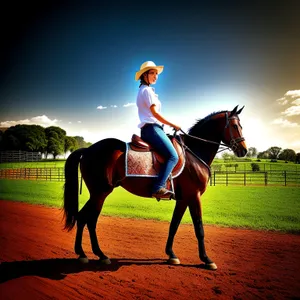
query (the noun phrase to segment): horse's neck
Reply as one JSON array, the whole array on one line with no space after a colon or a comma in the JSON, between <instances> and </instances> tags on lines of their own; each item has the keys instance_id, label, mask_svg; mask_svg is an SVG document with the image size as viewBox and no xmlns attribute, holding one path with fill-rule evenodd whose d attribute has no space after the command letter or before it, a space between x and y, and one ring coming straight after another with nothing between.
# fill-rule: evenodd
<instances>
[{"instance_id":1,"label":"horse's neck","mask_svg":"<svg viewBox=\"0 0 300 300\"><path fill-rule=\"evenodd\" d=\"M221 133L217 132L217 130L212 130L217 127L208 124L211 122L209 122L202 127L201 128L201 132L200 130L197 132L193 132L192 136L193 135L199 138L214 142L215 143L213 143L197 140L198 139L189 138L186 144L194 153L202 159L210 166L217 153L219 146L218 144L221 142Z\"/></svg>"}]
</instances>

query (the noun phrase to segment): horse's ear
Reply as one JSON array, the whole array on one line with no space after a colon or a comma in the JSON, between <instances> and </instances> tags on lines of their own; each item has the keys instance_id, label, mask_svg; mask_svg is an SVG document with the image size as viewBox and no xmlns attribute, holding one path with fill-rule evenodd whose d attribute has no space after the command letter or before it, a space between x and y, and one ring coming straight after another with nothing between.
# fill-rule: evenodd
<instances>
[{"instance_id":1,"label":"horse's ear","mask_svg":"<svg viewBox=\"0 0 300 300\"><path fill-rule=\"evenodd\" d=\"M238 105L231 111L230 116L230 117L236 114L238 106Z\"/></svg>"},{"instance_id":2,"label":"horse's ear","mask_svg":"<svg viewBox=\"0 0 300 300\"><path fill-rule=\"evenodd\" d=\"M245 106L244 105L241 109L236 112L237 116L238 115L241 113Z\"/></svg>"}]
</instances>

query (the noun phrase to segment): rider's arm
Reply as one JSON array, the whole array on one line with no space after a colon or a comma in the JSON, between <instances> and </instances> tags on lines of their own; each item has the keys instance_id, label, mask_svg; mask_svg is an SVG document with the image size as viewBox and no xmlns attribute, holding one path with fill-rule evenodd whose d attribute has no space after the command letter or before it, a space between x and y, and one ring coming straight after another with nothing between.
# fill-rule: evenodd
<instances>
[{"instance_id":1,"label":"rider's arm","mask_svg":"<svg viewBox=\"0 0 300 300\"><path fill-rule=\"evenodd\" d=\"M168 125L172 127L176 130L180 130L180 126L176 125L175 124L170 122L163 117L157 110L157 108L155 104L152 104L150 108L151 112L156 119L162 123L166 125Z\"/></svg>"}]
</instances>

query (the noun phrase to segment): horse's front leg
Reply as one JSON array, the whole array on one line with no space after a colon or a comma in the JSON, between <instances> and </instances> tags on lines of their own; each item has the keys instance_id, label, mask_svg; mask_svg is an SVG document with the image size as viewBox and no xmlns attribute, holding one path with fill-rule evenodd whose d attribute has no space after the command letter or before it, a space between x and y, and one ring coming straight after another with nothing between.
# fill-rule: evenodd
<instances>
[{"instance_id":1,"label":"horse's front leg","mask_svg":"<svg viewBox=\"0 0 300 300\"><path fill-rule=\"evenodd\" d=\"M209 269L210 270L216 270L217 268L216 264L207 256L205 248L204 239L204 231L202 219L202 213L200 197L200 191L195 198L195 199L189 202L189 209L192 219L196 236L198 241L199 256L200 260L204 262L205 264L205 268Z\"/></svg>"},{"instance_id":2,"label":"horse's front leg","mask_svg":"<svg viewBox=\"0 0 300 300\"><path fill-rule=\"evenodd\" d=\"M186 211L187 205L185 201L181 199L177 200L170 225L168 238L165 251L168 256L169 256L168 263L171 264L180 264L180 261L173 251L172 247L173 247L174 238L180 223L185 211Z\"/></svg>"}]
</instances>

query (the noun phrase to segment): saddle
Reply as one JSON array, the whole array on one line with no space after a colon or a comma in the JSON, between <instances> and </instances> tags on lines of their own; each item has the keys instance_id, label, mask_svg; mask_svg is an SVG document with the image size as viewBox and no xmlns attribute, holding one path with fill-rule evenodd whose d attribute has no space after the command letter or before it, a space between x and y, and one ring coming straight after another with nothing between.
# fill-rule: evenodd
<instances>
[{"instance_id":1,"label":"saddle","mask_svg":"<svg viewBox=\"0 0 300 300\"><path fill-rule=\"evenodd\" d=\"M137 135L133 133L131 141L128 145L127 154L127 169L126 176L132 176L155 177L159 173L160 165L164 163L165 159L163 156L156 152L154 147L143 140ZM169 136L174 147L177 153L179 158L178 162L172 171L172 178L178 177L182 171L184 167L185 163L185 157L183 148L175 138L171 136Z\"/></svg>"}]
</instances>

